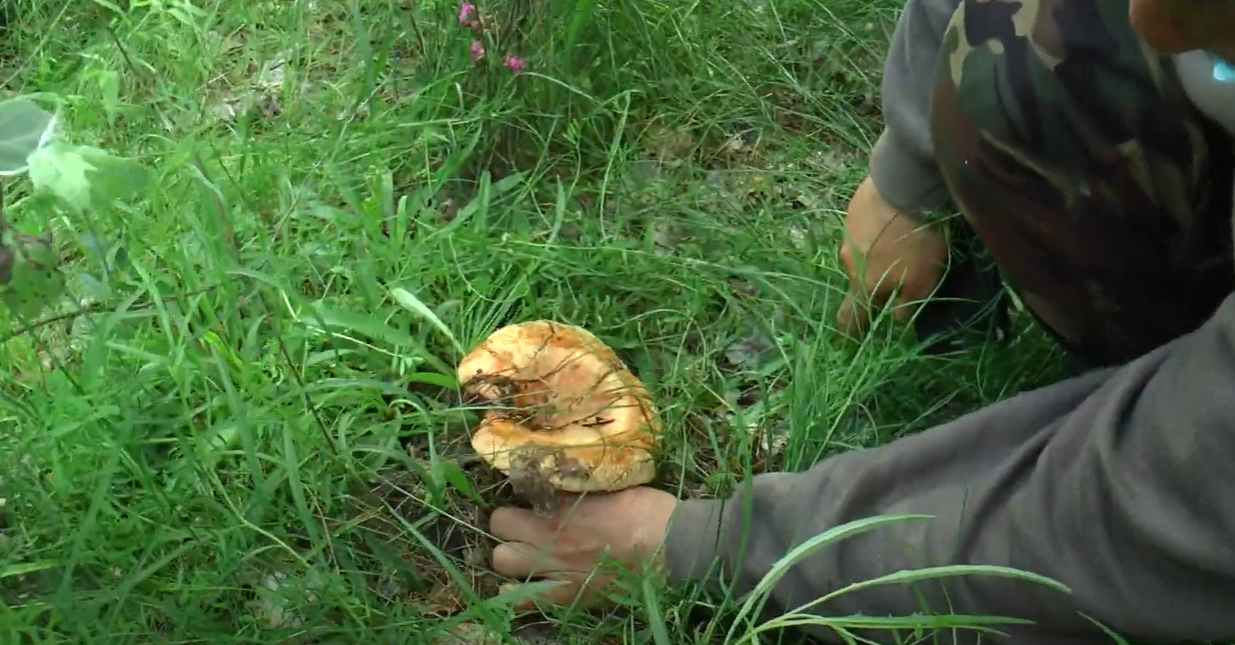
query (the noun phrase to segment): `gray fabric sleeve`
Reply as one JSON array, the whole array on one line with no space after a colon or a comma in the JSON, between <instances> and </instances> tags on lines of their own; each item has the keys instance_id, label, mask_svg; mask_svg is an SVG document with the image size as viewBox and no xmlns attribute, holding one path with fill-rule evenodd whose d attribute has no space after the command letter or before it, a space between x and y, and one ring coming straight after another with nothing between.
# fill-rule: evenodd
<instances>
[{"instance_id":1,"label":"gray fabric sleeve","mask_svg":"<svg viewBox=\"0 0 1235 645\"><path fill-rule=\"evenodd\" d=\"M902 522L848 538L794 566L772 591L768 609L775 614L808 603L849 584L908 569L959 564L1000 565L1044 575L1069 586L1070 594L1031 582L991 576L963 576L847 593L812 611L824 615L908 616L917 613L1012 617L1034 621L1032 626L1001 627L1019 643L1111 643L1082 613L1134 641L1206 642L1235 637L1235 403L1229 398L1235 390L1235 299L1232 295L1202 328L1124 367L1097 372L1023 394L886 446L833 456L805 472L761 475L729 500L686 500L674 517L666 547L670 575L673 580L700 579L714 561L739 593L749 591L777 560L807 539L847 522L876 515L927 514L935 519ZM812 628L820 639L837 640L827 629ZM961 642L976 642L973 631L955 634Z\"/></svg>"},{"instance_id":2,"label":"gray fabric sleeve","mask_svg":"<svg viewBox=\"0 0 1235 645\"><path fill-rule=\"evenodd\" d=\"M874 146L870 159L870 173L875 186L889 203L908 215L916 215L940 207L947 198L946 185L934 159L930 130L931 97L936 66L944 32L961 0L909 0L903 10L894 32L883 72L881 95L885 128Z\"/></svg>"}]
</instances>

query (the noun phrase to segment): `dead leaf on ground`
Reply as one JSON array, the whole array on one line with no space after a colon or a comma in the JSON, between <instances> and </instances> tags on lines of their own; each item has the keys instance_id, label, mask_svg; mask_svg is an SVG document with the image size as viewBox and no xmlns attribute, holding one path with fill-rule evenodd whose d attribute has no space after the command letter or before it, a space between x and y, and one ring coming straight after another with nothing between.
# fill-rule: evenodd
<instances>
[{"instance_id":1,"label":"dead leaf on ground","mask_svg":"<svg viewBox=\"0 0 1235 645\"><path fill-rule=\"evenodd\" d=\"M430 641L430 645L500 645L505 642L503 635L496 632L486 626L473 623L462 623L446 634L435 635Z\"/></svg>"},{"instance_id":2,"label":"dead leaf on ground","mask_svg":"<svg viewBox=\"0 0 1235 645\"><path fill-rule=\"evenodd\" d=\"M248 113L256 113L264 118L276 117L282 113L283 89L287 81L288 67L294 52L285 50L259 64L255 73L249 78L243 80L232 87L218 92L206 102L205 110L208 118L225 122L231 122ZM297 89L302 94L308 91L309 87L306 82ZM236 50L244 43L238 42L230 48Z\"/></svg>"},{"instance_id":3,"label":"dead leaf on ground","mask_svg":"<svg viewBox=\"0 0 1235 645\"><path fill-rule=\"evenodd\" d=\"M642 138L647 144L646 154L650 158L669 163L685 160L693 156L699 142L697 137L688 128L671 128L661 123L650 124L644 132Z\"/></svg>"},{"instance_id":4,"label":"dead leaf on ground","mask_svg":"<svg viewBox=\"0 0 1235 645\"><path fill-rule=\"evenodd\" d=\"M323 587L319 576L311 575L291 577L281 572L264 575L255 590L258 599L256 612L259 625L267 629L275 629L283 627L298 627L303 625L305 618L294 608L300 605L317 602L317 592Z\"/></svg>"},{"instance_id":5,"label":"dead leaf on ground","mask_svg":"<svg viewBox=\"0 0 1235 645\"><path fill-rule=\"evenodd\" d=\"M756 370L766 357L770 355L777 346L776 342L769 336L763 333L757 333L731 344L726 348L724 354L727 361L734 366L749 370Z\"/></svg>"},{"instance_id":6,"label":"dead leaf on ground","mask_svg":"<svg viewBox=\"0 0 1235 645\"><path fill-rule=\"evenodd\" d=\"M669 222L663 221L657 221L652 224L653 230L653 243L655 255L666 256L672 254L677 247L687 236L686 232L679 226Z\"/></svg>"},{"instance_id":7,"label":"dead leaf on ground","mask_svg":"<svg viewBox=\"0 0 1235 645\"><path fill-rule=\"evenodd\" d=\"M765 468L774 459L783 453L788 444L790 433L789 422L782 412L772 410L766 399L757 398L752 404L743 407L741 414L731 413L726 416L731 427L738 428L758 443L756 458ZM766 418L770 415L775 415L770 419Z\"/></svg>"}]
</instances>

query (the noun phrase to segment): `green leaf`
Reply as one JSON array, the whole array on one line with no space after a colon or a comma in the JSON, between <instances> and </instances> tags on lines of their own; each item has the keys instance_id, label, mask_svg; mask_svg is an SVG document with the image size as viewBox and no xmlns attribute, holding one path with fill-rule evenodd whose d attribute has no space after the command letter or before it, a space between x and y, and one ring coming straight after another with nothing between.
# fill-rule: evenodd
<instances>
[{"instance_id":1,"label":"green leaf","mask_svg":"<svg viewBox=\"0 0 1235 645\"><path fill-rule=\"evenodd\" d=\"M437 460L432 465L432 470L440 490L450 486L476 503L483 506L485 503L470 480L457 461L451 460Z\"/></svg>"},{"instance_id":2,"label":"green leaf","mask_svg":"<svg viewBox=\"0 0 1235 645\"><path fill-rule=\"evenodd\" d=\"M419 349L420 345L413 337L401 330L392 327L375 317L329 308L317 303L313 303L313 312L299 316L299 321L314 328L333 327L341 328L396 347L409 347Z\"/></svg>"},{"instance_id":3,"label":"green leaf","mask_svg":"<svg viewBox=\"0 0 1235 645\"><path fill-rule=\"evenodd\" d=\"M98 260L102 262L106 262L108 258L109 242L92 231L86 231L79 235L78 240L83 249L92 255Z\"/></svg>"},{"instance_id":4,"label":"green leaf","mask_svg":"<svg viewBox=\"0 0 1235 645\"><path fill-rule=\"evenodd\" d=\"M832 528L804 542L776 561L743 602L735 618L731 620L729 632L724 641L738 643L753 638L754 630L749 633L739 641L737 631L749 616L758 616L769 597L771 591L794 566L826 548L845 539L892 523L910 520L931 520L934 516L915 514L906 514L897 516L873 516L852 521Z\"/></svg>"},{"instance_id":5,"label":"green leaf","mask_svg":"<svg viewBox=\"0 0 1235 645\"><path fill-rule=\"evenodd\" d=\"M13 564L0 567L0 579L18 576L26 576L35 573L55 568L61 565L59 562L47 560Z\"/></svg>"},{"instance_id":6,"label":"green leaf","mask_svg":"<svg viewBox=\"0 0 1235 645\"><path fill-rule=\"evenodd\" d=\"M25 319L35 316L64 293L66 282L65 275L58 270L58 258L50 240L21 234L10 229L0 237L0 285L4 286L0 292L0 300L19 318Z\"/></svg>"},{"instance_id":7,"label":"green leaf","mask_svg":"<svg viewBox=\"0 0 1235 645\"><path fill-rule=\"evenodd\" d=\"M100 208L127 197L145 188L150 178L147 170L134 161L112 155L101 149L89 146L81 146L55 141L37 149L30 157L28 171L35 188L49 191L79 211Z\"/></svg>"},{"instance_id":8,"label":"green leaf","mask_svg":"<svg viewBox=\"0 0 1235 645\"><path fill-rule=\"evenodd\" d=\"M92 299L96 301L104 301L109 299L112 295L110 287L107 281L96 276L88 272L83 272L78 275L78 286L83 291Z\"/></svg>"},{"instance_id":9,"label":"green leaf","mask_svg":"<svg viewBox=\"0 0 1235 645\"><path fill-rule=\"evenodd\" d=\"M466 351L449 328L432 309L416 296L402 288L392 288L390 292L395 301L406 309L431 323L449 339L460 354L465 354Z\"/></svg>"},{"instance_id":10,"label":"green leaf","mask_svg":"<svg viewBox=\"0 0 1235 645\"><path fill-rule=\"evenodd\" d=\"M424 360L444 374L453 374L454 370L430 352L418 341L409 334L399 329L391 327L381 320L373 317L328 308L318 302L312 304L313 312L298 315L298 321L302 324L331 333L330 327L338 327L396 347L413 348L414 352L411 358L418 364Z\"/></svg>"},{"instance_id":11,"label":"green leaf","mask_svg":"<svg viewBox=\"0 0 1235 645\"><path fill-rule=\"evenodd\" d=\"M0 176L16 176L26 172L29 165L29 157L41 147L50 137L55 127L56 120L54 116L29 99L22 97L0 101Z\"/></svg>"}]
</instances>

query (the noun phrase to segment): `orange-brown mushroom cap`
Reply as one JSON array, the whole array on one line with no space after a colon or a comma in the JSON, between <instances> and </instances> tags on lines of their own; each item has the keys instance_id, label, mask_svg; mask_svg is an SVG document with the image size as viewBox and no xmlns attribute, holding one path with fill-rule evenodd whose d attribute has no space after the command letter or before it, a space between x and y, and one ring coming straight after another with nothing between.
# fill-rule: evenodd
<instances>
[{"instance_id":1,"label":"orange-brown mushroom cap","mask_svg":"<svg viewBox=\"0 0 1235 645\"><path fill-rule=\"evenodd\" d=\"M608 347L584 328L543 320L538 320L500 328L462 360L456 372L465 391L494 405L472 438L472 446L483 459L510 477L539 477L555 490L574 493L618 490L651 482L656 471L652 453L659 444L660 425L646 388Z\"/></svg>"}]
</instances>

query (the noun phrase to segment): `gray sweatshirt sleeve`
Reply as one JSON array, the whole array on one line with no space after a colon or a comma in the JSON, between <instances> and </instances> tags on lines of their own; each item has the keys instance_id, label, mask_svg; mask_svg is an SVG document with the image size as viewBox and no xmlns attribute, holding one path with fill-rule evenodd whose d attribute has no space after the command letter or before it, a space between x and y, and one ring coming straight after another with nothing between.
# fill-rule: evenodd
<instances>
[{"instance_id":1,"label":"gray sweatshirt sleeve","mask_svg":"<svg viewBox=\"0 0 1235 645\"><path fill-rule=\"evenodd\" d=\"M666 556L672 580L699 579L714 561L739 593L749 591L776 561L805 540L848 522L876 515L927 514L935 519L906 521L847 538L794 566L772 591L769 611L784 612L854 583L902 570L943 565L1000 565L1044 575L1068 586L1070 594L1037 583L990 576L963 576L844 594L812 611L824 615L908 616L917 613L1008 617L1034 621L1031 626L1001 627L1021 643L1111 642L1082 613L1134 641L1217 641L1235 636L1235 406L1230 397L1235 390L1235 297L1231 296L1202 328L1121 368L1092 373L1019 396L882 447L837 455L800 474L767 474L753 478L753 486L727 500L683 501L671 524ZM959 632L960 641L974 642L973 632ZM820 629L815 635L835 641L835 635Z\"/></svg>"},{"instance_id":2,"label":"gray sweatshirt sleeve","mask_svg":"<svg viewBox=\"0 0 1235 645\"><path fill-rule=\"evenodd\" d=\"M886 200L906 214L915 215L941 206L947 197L946 186L934 159L930 130L931 97L936 66L944 32L961 0L908 0L896 26L883 72L881 95L885 128L876 142L869 161L872 181Z\"/></svg>"}]
</instances>

